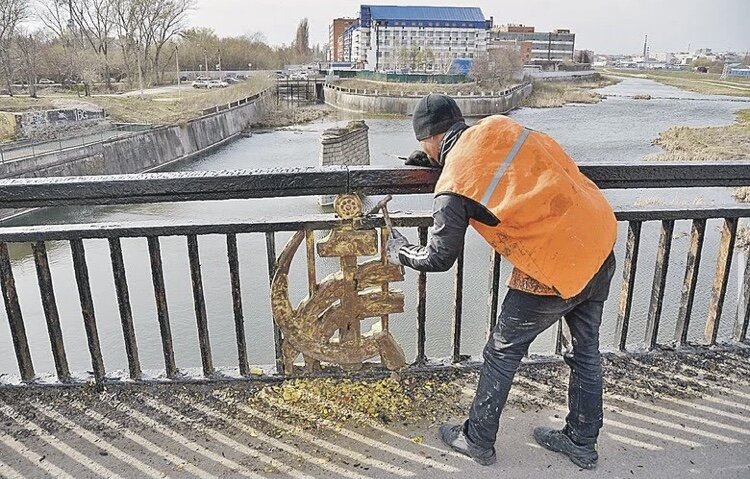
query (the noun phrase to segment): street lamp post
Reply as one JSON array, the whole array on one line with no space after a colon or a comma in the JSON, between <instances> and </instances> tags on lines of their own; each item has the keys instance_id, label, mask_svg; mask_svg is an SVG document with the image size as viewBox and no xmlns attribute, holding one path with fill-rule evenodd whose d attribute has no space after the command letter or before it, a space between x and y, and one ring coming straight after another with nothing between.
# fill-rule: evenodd
<instances>
[{"instance_id":1,"label":"street lamp post","mask_svg":"<svg viewBox=\"0 0 750 479\"><path fill-rule=\"evenodd\" d=\"M176 75L177 75L178 97L178 101L181 101L181 79L180 74L179 53L179 48L177 44L175 44L175 50L176 66L177 70Z\"/></svg>"}]
</instances>

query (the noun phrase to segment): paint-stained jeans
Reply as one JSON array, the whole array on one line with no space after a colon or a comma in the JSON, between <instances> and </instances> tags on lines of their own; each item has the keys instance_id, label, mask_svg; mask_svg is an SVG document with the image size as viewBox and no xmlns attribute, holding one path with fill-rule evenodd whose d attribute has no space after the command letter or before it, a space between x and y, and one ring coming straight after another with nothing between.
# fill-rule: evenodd
<instances>
[{"instance_id":1,"label":"paint-stained jeans","mask_svg":"<svg viewBox=\"0 0 750 479\"><path fill-rule=\"evenodd\" d=\"M610 285L615 269L615 259L613 254L607 258L600 270L581 293L575 297L567 300L557 297L535 295L515 290L509 290L504 300L497 324L484 350L484 361L478 386L465 429L470 441L481 448L490 448L494 445L499 426L499 419L506 402L513 378L520 363L533 340L562 317L567 321L572 337L572 351L565 354L564 360L571 368L568 395L569 414L566 419L566 428L569 436L579 444L595 443L602 424L602 373L599 348L599 332L604 304L609 294Z\"/></svg>"}]
</instances>

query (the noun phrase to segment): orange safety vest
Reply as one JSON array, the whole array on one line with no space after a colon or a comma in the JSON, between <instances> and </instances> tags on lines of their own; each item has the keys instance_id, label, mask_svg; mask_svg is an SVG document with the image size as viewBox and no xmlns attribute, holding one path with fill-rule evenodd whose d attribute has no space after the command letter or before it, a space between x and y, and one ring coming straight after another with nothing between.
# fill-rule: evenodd
<instances>
[{"instance_id":1,"label":"orange safety vest","mask_svg":"<svg viewBox=\"0 0 750 479\"><path fill-rule=\"evenodd\" d=\"M616 243L617 225L612 208L597 186L580 172L577 166L558 143L546 134L527 129L506 116L490 116L465 131L447 155L444 167L435 189L435 195L453 193L473 200L485 206L500 221L497 226L489 226L472 219L471 224L494 249L512 263L514 267L566 299L579 294L599 270Z\"/></svg>"}]
</instances>

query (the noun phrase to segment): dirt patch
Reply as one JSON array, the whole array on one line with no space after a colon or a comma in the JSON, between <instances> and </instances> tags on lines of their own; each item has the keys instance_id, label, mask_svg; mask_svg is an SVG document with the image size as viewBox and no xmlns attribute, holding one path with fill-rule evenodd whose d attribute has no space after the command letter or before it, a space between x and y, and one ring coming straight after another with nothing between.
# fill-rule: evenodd
<instances>
[{"instance_id":1,"label":"dirt patch","mask_svg":"<svg viewBox=\"0 0 750 479\"><path fill-rule=\"evenodd\" d=\"M449 373L437 373L422 377L410 377L402 378L397 375L385 379L373 380L301 379L290 381L274 386L266 386L250 399L249 403L258 406L280 402L291 405L303 405L307 411L336 422L348 421L354 416L360 415L384 424L398 422L421 423L425 421L435 422L459 413L457 406L459 401L460 389L456 381L457 375Z\"/></svg>"}]
</instances>

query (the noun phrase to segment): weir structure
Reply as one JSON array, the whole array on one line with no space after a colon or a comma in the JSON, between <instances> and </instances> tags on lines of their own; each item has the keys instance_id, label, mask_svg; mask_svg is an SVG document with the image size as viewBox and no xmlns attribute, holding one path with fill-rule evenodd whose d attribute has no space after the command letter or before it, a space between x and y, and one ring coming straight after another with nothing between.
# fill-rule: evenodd
<instances>
[{"instance_id":1,"label":"weir structure","mask_svg":"<svg viewBox=\"0 0 750 479\"><path fill-rule=\"evenodd\" d=\"M276 235L281 232L298 233L311 244L314 231L345 230L368 246L347 252L325 252L330 256L350 257L378 253L377 230L385 227L382 215L339 217L332 213L298 216L291 213L274 218L233 222L175 223L164 217L156 222L101 223L0 227L0 281L20 379L1 378L3 385L36 384L48 371L38 371L32 362L26 325L31 321L45 321L58 385L91 380L101 384L123 380L109 375L103 359L97 324L102 321L94 308L86 250L88 240L107 239L130 381L151 381L143 375L138 350L139 335L148 333L135 330L122 248L123 238L146 238L156 307L152 331L158 331L164 360L163 381L217 380L281 377L285 371L282 330L275 325L275 368L259 372L248 363L249 344L244 327L248 309L243 303L237 235L259 235L265 238L268 282L275 281L280 255L276 249ZM700 345L715 346L722 330L731 332L721 341L739 347L746 343L750 311L750 262L738 266L743 273L738 309L725 312L725 302L740 220L750 217L750 204L737 203L726 207L641 207L616 211L618 221L628 229L624 255L617 260L624 265L616 324L615 349L624 352L643 349L688 348L688 328L700 327L704 334ZM84 205L114 205L353 194L360 195L406 195L431 193L440 171L424 168L336 167L290 169L138 174L129 175L0 180L0 203L5 208L30 208ZM750 163L692 163L647 164L582 164L580 170L603 189L732 187L750 185ZM174 338L170 320L160 246L165 237L182 237L186 243L202 369L197 378L184 373L175 359ZM198 240L208 234L225 237L230 279L237 363L215 364L212 354L201 263ZM86 338L65 338L89 347L91 374L69 370L46 244L55 241L69 243ZM416 275L417 304L415 317L398 319L416 324L416 356L405 360L413 370L470 365L462 351L464 288L464 254L460 255L455 271L455 287L451 293L454 297L450 361L436 362L426 354L428 295L428 277L424 272ZM633 340L631 317L643 224L653 222L661 225L644 337ZM8 247L13 242L32 246L44 318L23 317ZM678 318L673 330L665 331L661 320L668 268L681 268L682 259L671 254L675 222L692 222ZM495 253L487 262L490 272L487 329L494 327L498 311L501 257ZM425 245L432 219L429 211L392 214L394 226L417 230L420 242ZM714 267L707 315L697 316L694 308L699 270ZM707 222L717 222L722 230L713 265L703 261ZM566 341L564 329L560 326L552 356L560 354ZM385 310L372 309L374 317L398 312L397 305ZM392 280L376 275L366 283L373 286ZM384 367L375 361L368 370L387 374ZM311 295L316 286L314 265L310 278ZM356 263L343 273L353 277ZM308 266L316 257L308 250ZM334 368L325 374L338 374Z\"/></svg>"}]
</instances>

